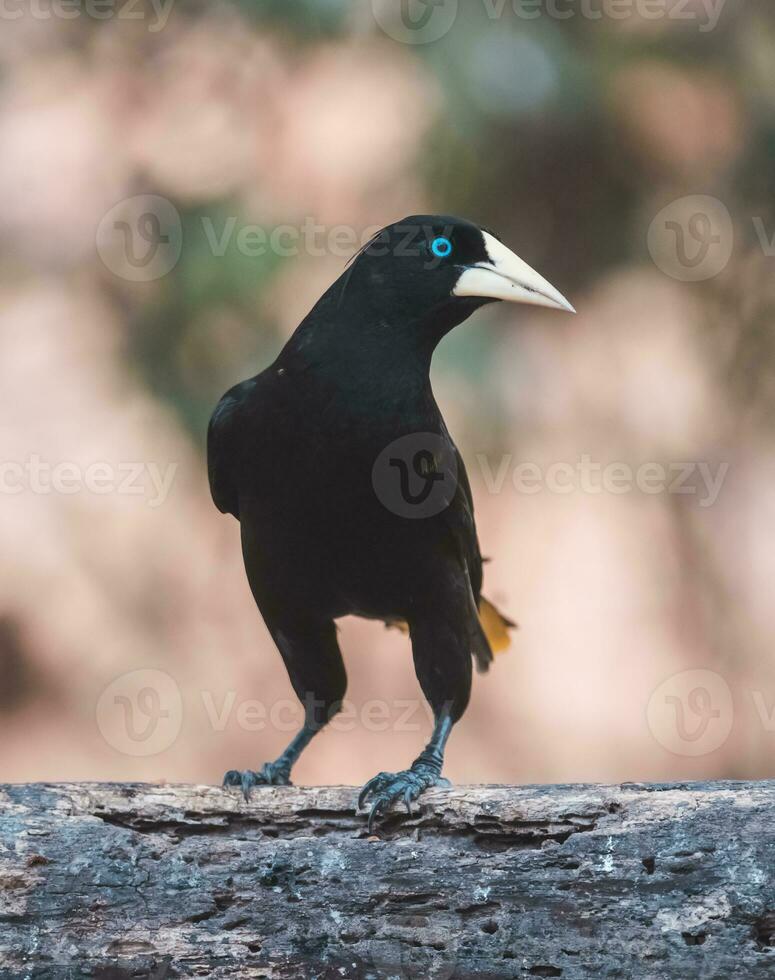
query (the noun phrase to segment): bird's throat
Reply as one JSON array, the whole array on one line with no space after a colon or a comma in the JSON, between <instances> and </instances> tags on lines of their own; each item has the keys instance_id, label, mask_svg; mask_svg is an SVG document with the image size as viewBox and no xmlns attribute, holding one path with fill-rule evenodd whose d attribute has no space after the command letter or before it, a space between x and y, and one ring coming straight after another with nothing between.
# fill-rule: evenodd
<instances>
[{"instance_id":1,"label":"bird's throat","mask_svg":"<svg viewBox=\"0 0 775 980\"><path fill-rule=\"evenodd\" d=\"M363 407L382 407L392 413L431 402L430 369L434 351L444 336L488 301L475 298L458 299L454 297L427 310L415 309L403 304L398 308L380 308L373 303L373 297L360 292L347 293L343 302L339 292L332 289L325 295L292 336L281 354L278 363L315 380L326 389Z\"/></svg>"}]
</instances>

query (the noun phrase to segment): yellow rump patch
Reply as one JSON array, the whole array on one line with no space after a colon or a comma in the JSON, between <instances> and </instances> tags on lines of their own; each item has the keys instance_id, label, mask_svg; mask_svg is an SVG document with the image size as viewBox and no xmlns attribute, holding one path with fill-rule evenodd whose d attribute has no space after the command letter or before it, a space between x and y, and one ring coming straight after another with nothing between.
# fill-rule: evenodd
<instances>
[{"instance_id":1,"label":"yellow rump patch","mask_svg":"<svg viewBox=\"0 0 775 980\"><path fill-rule=\"evenodd\" d=\"M487 598L481 597L479 605L479 616L482 627L494 655L505 652L510 646L511 639L509 633L509 628L514 628L516 624L501 614L495 606Z\"/></svg>"},{"instance_id":2,"label":"yellow rump patch","mask_svg":"<svg viewBox=\"0 0 775 980\"><path fill-rule=\"evenodd\" d=\"M515 623L500 613L496 607L486 598L482 597L479 604L479 616L481 625L492 651L496 655L508 650L511 641L509 630L516 627ZM390 628L395 628L405 634L409 634L409 628L406 622L401 620L395 620L386 624Z\"/></svg>"}]
</instances>

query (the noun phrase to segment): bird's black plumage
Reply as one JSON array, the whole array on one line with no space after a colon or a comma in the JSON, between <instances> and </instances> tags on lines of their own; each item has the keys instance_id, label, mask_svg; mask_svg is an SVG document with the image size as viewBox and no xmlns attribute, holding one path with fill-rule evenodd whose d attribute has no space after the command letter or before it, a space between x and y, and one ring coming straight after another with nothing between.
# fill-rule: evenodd
<instances>
[{"instance_id":1,"label":"bird's black plumage","mask_svg":"<svg viewBox=\"0 0 775 980\"><path fill-rule=\"evenodd\" d=\"M307 315L269 369L231 389L218 404L208 430L208 467L213 499L220 510L239 518L245 566L253 595L284 660L294 689L306 708L306 727L280 759L257 772L227 774L226 782L248 789L255 783L287 782L291 766L303 747L338 709L347 683L333 621L349 613L409 625L417 676L438 721L432 741L410 770L396 775L380 774L367 788L376 812L401 795L408 803L440 778L444 743L470 699L472 653L483 668L493 656L478 615L482 584L482 559L476 532L472 494L463 461L448 432L432 392L429 376L432 353L442 337L492 298L454 293L464 271L492 264L482 229L453 217L414 216L384 230L356 258ZM388 479L414 467L414 479L438 482L441 502L419 517L389 506L378 483L376 463L400 439L410 456L388 460Z\"/></svg>"}]
</instances>

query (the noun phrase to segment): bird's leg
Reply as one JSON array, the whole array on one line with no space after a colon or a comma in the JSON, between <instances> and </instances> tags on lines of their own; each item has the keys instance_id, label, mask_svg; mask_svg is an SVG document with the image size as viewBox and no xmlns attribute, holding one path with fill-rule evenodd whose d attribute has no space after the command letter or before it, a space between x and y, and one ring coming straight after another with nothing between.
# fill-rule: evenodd
<instances>
[{"instance_id":1,"label":"bird's leg","mask_svg":"<svg viewBox=\"0 0 775 980\"><path fill-rule=\"evenodd\" d=\"M396 773L382 772L369 781L364 787L359 796L358 805L361 809L369 797L373 800L368 822L369 834L372 830L375 818L401 798L410 816L412 802L418 799L422 792L435 785L449 785L448 781L441 776L445 748L454 723L449 709L443 709L437 716L432 736L422 753L414 761L409 769Z\"/></svg>"},{"instance_id":2,"label":"bird's leg","mask_svg":"<svg viewBox=\"0 0 775 980\"><path fill-rule=\"evenodd\" d=\"M434 580L434 588L427 591L428 607L417 610L410 623L414 663L420 685L434 712L435 726L429 743L409 769L395 774L381 773L366 784L359 798L359 807L371 798L372 804L369 819L370 832L377 815L385 811L397 800L401 799L411 814L411 804L426 789L446 781L441 776L445 748L453 726L461 717L468 703L471 688L472 662L467 624L467 581L453 569L450 574L437 576Z\"/></svg>"},{"instance_id":3,"label":"bird's leg","mask_svg":"<svg viewBox=\"0 0 775 980\"><path fill-rule=\"evenodd\" d=\"M341 708L346 689L346 675L336 636L336 629L332 621L320 624L303 622L300 617L292 627L274 628L272 632L284 660L295 691L305 709L305 721L301 730L275 762L266 763L258 772L230 770L224 778L224 786L240 786L247 800L253 786L290 785L290 769L316 734L322 730Z\"/></svg>"},{"instance_id":4,"label":"bird's leg","mask_svg":"<svg viewBox=\"0 0 775 980\"><path fill-rule=\"evenodd\" d=\"M230 770L224 775L223 786L228 787L241 787L246 800L249 799L251 789L255 786L264 785L292 785L290 781L290 774L292 767L298 759L302 752L322 726L312 724L308 721L279 757L272 762L266 763L259 771L245 770L247 771Z\"/></svg>"}]
</instances>

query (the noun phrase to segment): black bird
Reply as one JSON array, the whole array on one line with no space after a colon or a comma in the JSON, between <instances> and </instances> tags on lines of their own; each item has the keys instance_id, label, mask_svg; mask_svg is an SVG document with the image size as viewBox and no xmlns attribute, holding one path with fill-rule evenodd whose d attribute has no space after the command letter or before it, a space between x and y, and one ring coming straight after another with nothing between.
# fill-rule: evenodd
<instances>
[{"instance_id":1,"label":"black bird","mask_svg":"<svg viewBox=\"0 0 775 980\"><path fill-rule=\"evenodd\" d=\"M488 633L500 642L509 622L481 597L482 565L467 474L432 394L429 372L433 351L443 336L485 304L501 299L574 311L561 294L490 233L467 221L446 216L412 216L381 231L356 257L305 318L269 368L229 390L217 405L208 430L208 470L215 506L239 519L244 560L251 591L281 654L294 689L305 708L305 725L279 758L256 771L228 771L223 785L240 786L247 797L253 785L289 784L290 770L304 748L339 710L347 687L335 620L349 613L408 626L417 678L436 718L432 739L406 772L379 774L364 787L359 802L373 801L369 821L399 798L409 807L425 789L440 782L447 738L468 704L472 678L472 655L484 671L493 657Z\"/></svg>"}]
</instances>

